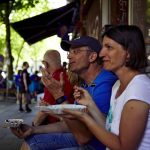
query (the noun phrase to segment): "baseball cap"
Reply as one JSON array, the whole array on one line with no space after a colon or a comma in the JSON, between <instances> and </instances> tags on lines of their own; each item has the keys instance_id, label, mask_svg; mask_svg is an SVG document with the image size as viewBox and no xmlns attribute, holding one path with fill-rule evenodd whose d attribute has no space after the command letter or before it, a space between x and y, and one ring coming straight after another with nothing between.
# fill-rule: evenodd
<instances>
[{"instance_id":1,"label":"baseball cap","mask_svg":"<svg viewBox=\"0 0 150 150\"><path fill-rule=\"evenodd\" d=\"M92 37L88 36L82 36L80 37L75 39L71 41L69 41L63 40L61 43L61 48L66 51L69 51L70 47L73 46L78 47L87 46L89 47L94 51L98 53L100 52L98 51L100 51L102 47L99 41L96 39Z\"/></svg>"}]
</instances>

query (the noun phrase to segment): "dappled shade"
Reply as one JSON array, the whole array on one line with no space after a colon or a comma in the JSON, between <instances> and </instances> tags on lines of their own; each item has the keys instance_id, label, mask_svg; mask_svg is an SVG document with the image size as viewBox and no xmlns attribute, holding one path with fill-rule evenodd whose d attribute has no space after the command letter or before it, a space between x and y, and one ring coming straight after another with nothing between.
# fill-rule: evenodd
<instances>
[{"instance_id":1,"label":"dappled shade","mask_svg":"<svg viewBox=\"0 0 150 150\"><path fill-rule=\"evenodd\" d=\"M57 9L54 9L45 13L41 14L31 18L28 18L19 22L11 23L11 25L24 39L28 44L32 44L46 38L54 35L57 34L60 27L60 26L65 25L68 27L70 33L71 32L72 32L74 26L78 15L78 3L74 2L71 3L65 6L61 7Z\"/></svg>"}]
</instances>

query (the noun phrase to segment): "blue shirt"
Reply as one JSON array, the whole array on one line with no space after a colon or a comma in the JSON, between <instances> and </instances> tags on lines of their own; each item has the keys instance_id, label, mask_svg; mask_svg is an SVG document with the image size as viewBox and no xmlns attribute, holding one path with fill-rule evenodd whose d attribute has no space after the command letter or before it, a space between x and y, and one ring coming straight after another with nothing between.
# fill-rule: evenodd
<instances>
[{"instance_id":1,"label":"blue shirt","mask_svg":"<svg viewBox=\"0 0 150 150\"><path fill-rule=\"evenodd\" d=\"M86 83L84 83L84 85L82 87L87 90L93 99L97 106L101 112L107 115L110 106L110 102L112 87L116 81L117 79L116 75L111 72L107 71L103 69L102 69L100 73L98 74L96 78L91 85L86 85ZM95 138L94 138L87 144L90 145L96 150L105 150L105 146L101 143L100 142L100 141Z\"/></svg>"},{"instance_id":2,"label":"blue shirt","mask_svg":"<svg viewBox=\"0 0 150 150\"><path fill-rule=\"evenodd\" d=\"M21 85L22 87L22 82L21 75L17 74L16 76L15 74L15 82L16 86L20 87Z\"/></svg>"}]
</instances>

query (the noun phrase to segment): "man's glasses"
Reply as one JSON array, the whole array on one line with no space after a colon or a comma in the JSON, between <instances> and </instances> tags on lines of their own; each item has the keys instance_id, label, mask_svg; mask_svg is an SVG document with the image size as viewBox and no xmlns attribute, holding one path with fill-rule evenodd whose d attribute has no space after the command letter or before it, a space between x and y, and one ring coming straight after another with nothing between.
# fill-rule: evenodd
<instances>
[{"instance_id":1,"label":"man's glasses","mask_svg":"<svg viewBox=\"0 0 150 150\"><path fill-rule=\"evenodd\" d=\"M76 55L84 51L91 52L93 52L93 50L89 49L84 49L77 48L73 49L69 49L71 50L67 53L67 55L72 54L72 55Z\"/></svg>"}]
</instances>

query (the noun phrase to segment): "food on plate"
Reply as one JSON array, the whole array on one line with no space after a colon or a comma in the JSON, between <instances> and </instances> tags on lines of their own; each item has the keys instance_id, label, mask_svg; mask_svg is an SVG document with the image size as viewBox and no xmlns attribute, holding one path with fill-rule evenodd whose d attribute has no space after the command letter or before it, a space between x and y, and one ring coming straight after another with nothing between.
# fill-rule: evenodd
<instances>
[{"instance_id":1,"label":"food on plate","mask_svg":"<svg viewBox=\"0 0 150 150\"><path fill-rule=\"evenodd\" d=\"M62 110L65 109L76 110L80 111L84 111L86 108L86 106L82 105L68 104L64 104L60 105L56 105L42 106L37 106L41 112L42 111L47 112L55 114L63 114Z\"/></svg>"}]
</instances>

